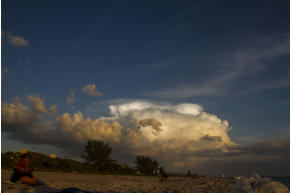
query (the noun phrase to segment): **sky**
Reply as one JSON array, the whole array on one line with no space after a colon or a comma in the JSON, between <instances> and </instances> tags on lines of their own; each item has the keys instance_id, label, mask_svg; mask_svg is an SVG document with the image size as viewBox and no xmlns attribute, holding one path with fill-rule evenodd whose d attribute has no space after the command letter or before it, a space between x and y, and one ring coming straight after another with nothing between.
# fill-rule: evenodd
<instances>
[{"instance_id":1,"label":"sky","mask_svg":"<svg viewBox=\"0 0 291 193\"><path fill-rule=\"evenodd\" d=\"M29 150L48 154L55 153L60 157L80 158L84 145L89 138L108 142L113 148L113 158L122 163L132 164L136 156L141 154L157 159L168 171L181 172L189 171L207 175L216 175L223 173L230 175L248 175L254 172L264 175L289 175L290 165L290 6L288 1L226 1L205 0L201 1L62 1L32 1L11 0L2 2L1 51L1 109L2 115L1 152L18 151L24 147Z\"/></svg>"}]
</instances>

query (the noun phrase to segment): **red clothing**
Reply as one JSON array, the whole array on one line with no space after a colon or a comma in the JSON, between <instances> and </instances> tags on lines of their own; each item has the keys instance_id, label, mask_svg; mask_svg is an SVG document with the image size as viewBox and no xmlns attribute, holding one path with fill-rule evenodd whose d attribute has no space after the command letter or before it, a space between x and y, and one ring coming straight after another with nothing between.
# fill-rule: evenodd
<instances>
[{"instance_id":1,"label":"red clothing","mask_svg":"<svg viewBox=\"0 0 291 193\"><path fill-rule=\"evenodd\" d=\"M19 161L15 166L15 167L19 172L23 173L29 170L29 166L28 168L29 163L29 159L23 159Z\"/></svg>"}]
</instances>

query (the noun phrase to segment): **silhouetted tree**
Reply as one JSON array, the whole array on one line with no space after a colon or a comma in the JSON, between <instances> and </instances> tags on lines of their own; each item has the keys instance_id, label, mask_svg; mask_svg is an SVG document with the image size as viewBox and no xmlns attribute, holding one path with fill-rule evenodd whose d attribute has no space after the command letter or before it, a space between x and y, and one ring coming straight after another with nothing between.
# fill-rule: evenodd
<instances>
[{"instance_id":1,"label":"silhouetted tree","mask_svg":"<svg viewBox=\"0 0 291 193\"><path fill-rule=\"evenodd\" d=\"M112 148L110 147L108 143L105 143L101 141L93 140L88 140L87 144L85 146L85 155L84 153L81 157L86 160L87 163L92 164L100 170L103 170L107 168L113 164L114 160L111 159L110 156L112 152Z\"/></svg>"},{"instance_id":2,"label":"silhouetted tree","mask_svg":"<svg viewBox=\"0 0 291 193\"><path fill-rule=\"evenodd\" d=\"M136 168L143 174L147 175L151 175L156 171L159 169L159 162L158 164L157 160L152 160L151 158L143 156L137 156L136 158L135 165L136 163Z\"/></svg>"},{"instance_id":3,"label":"silhouetted tree","mask_svg":"<svg viewBox=\"0 0 291 193\"><path fill-rule=\"evenodd\" d=\"M191 177L192 175L191 171L187 171L187 175L186 173L187 177Z\"/></svg>"}]
</instances>

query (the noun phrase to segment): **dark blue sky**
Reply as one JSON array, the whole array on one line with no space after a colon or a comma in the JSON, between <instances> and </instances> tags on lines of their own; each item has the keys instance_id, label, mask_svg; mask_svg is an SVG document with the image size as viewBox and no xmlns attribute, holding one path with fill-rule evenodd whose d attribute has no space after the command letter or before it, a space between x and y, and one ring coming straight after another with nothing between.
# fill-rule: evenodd
<instances>
[{"instance_id":1,"label":"dark blue sky","mask_svg":"<svg viewBox=\"0 0 291 193\"><path fill-rule=\"evenodd\" d=\"M94 118L100 116L86 111L94 101L99 104L113 99L142 99L168 102L173 104L184 103L195 103L201 105L205 111L216 115L223 120L228 120L232 129L229 134L234 141L246 138L269 138L289 135L290 122L289 103L290 98L289 29L289 1L282 0L274 1L151 1L40 1L2 0L2 101L10 102L17 96L25 103L26 96L35 93L44 99L47 106L57 105L59 113L82 111L85 115ZM81 89L89 84L95 84L97 89L103 96L87 96ZM29 42L28 45L18 46L9 41L9 32L15 37L20 37ZM73 89L75 101L72 105L66 104L66 98ZM3 71L8 67L8 72Z\"/></svg>"}]
</instances>

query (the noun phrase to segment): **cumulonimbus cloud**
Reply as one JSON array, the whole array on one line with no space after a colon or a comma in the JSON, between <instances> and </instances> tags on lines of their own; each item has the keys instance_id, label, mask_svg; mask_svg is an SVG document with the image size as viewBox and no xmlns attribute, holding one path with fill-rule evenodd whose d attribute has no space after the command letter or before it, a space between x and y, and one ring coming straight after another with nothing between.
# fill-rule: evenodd
<instances>
[{"instance_id":1,"label":"cumulonimbus cloud","mask_svg":"<svg viewBox=\"0 0 291 193\"><path fill-rule=\"evenodd\" d=\"M158 159L163 166L174 171L182 171L186 168L189 169L194 168L198 171L207 171L208 174L217 173L219 168L228 164L233 166L232 170L241 171L239 167L234 164L232 160L238 161L243 160L252 166L250 169L254 169L254 164L268 163L270 167L272 162L281 163L288 161L288 157L284 156L289 149L287 140L269 141L248 145L240 145L231 140L228 134L230 127L227 120L222 120L215 115L205 112L200 105L187 103L175 105L167 103L157 103L146 101L129 101L112 104L108 107L109 115L97 118L98 119L85 118L81 112L74 113L73 115L66 113L56 116L55 121L51 121L45 120L44 114L40 111L36 111L17 100L9 104L10 103L2 102L2 131L10 133L9 137L24 141L25 143L46 144L62 148L68 150L72 153L76 153L80 155L84 144L89 139L94 139L108 142L113 148L113 154L118 159L133 159L137 155L141 155L150 156ZM209 168L213 168L210 172Z\"/></svg>"},{"instance_id":2,"label":"cumulonimbus cloud","mask_svg":"<svg viewBox=\"0 0 291 193\"><path fill-rule=\"evenodd\" d=\"M178 105L162 104L155 104L148 102L135 101L130 103L109 106L110 116L104 117L94 120L88 118L84 118L82 112L76 113L71 117L70 113L65 113L56 117L55 126L56 131L71 137L71 138L80 142L99 135L103 136L103 139L114 142L122 141L132 145L132 150L141 151L133 147L139 147L141 144L132 144L137 140L133 137L141 137L145 147L158 142L163 146L159 147L161 151L165 148L163 144L171 143L172 147L180 148L181 145L185 145L190 141L198 141L205 136L217 136L222 139L217 143L217 147L221 147L227 144L233 144L227 133L229 129L228 122L220 120L217 116L202 112L202 107L195 104L182 104ZM19 114L26 115L31 118L24 121L25 126L27 121L31 125L44 121L40 118L36 119L32 117L41 117L43 113L48 112L44 105L42 100L37 95L30 95L26 98L32 103L33 110L19 102L15 104L4 103L3 112L9 112L13 110L14 114L4 114L3 120L18 120L18 111L15 107L16 105L20 106L19 110ZM103 128L109 128L109 125L118 125L119 131L116 133L112 127L107 130ZM51 106L50 111L54 111L56 106ZM93 131L99 131L95 135ZM123 136L120 135L122 129ZM71 133L67 134L69 130ZM200 148L196 146L195 148Z\"/></svg>"}]
</instances>

